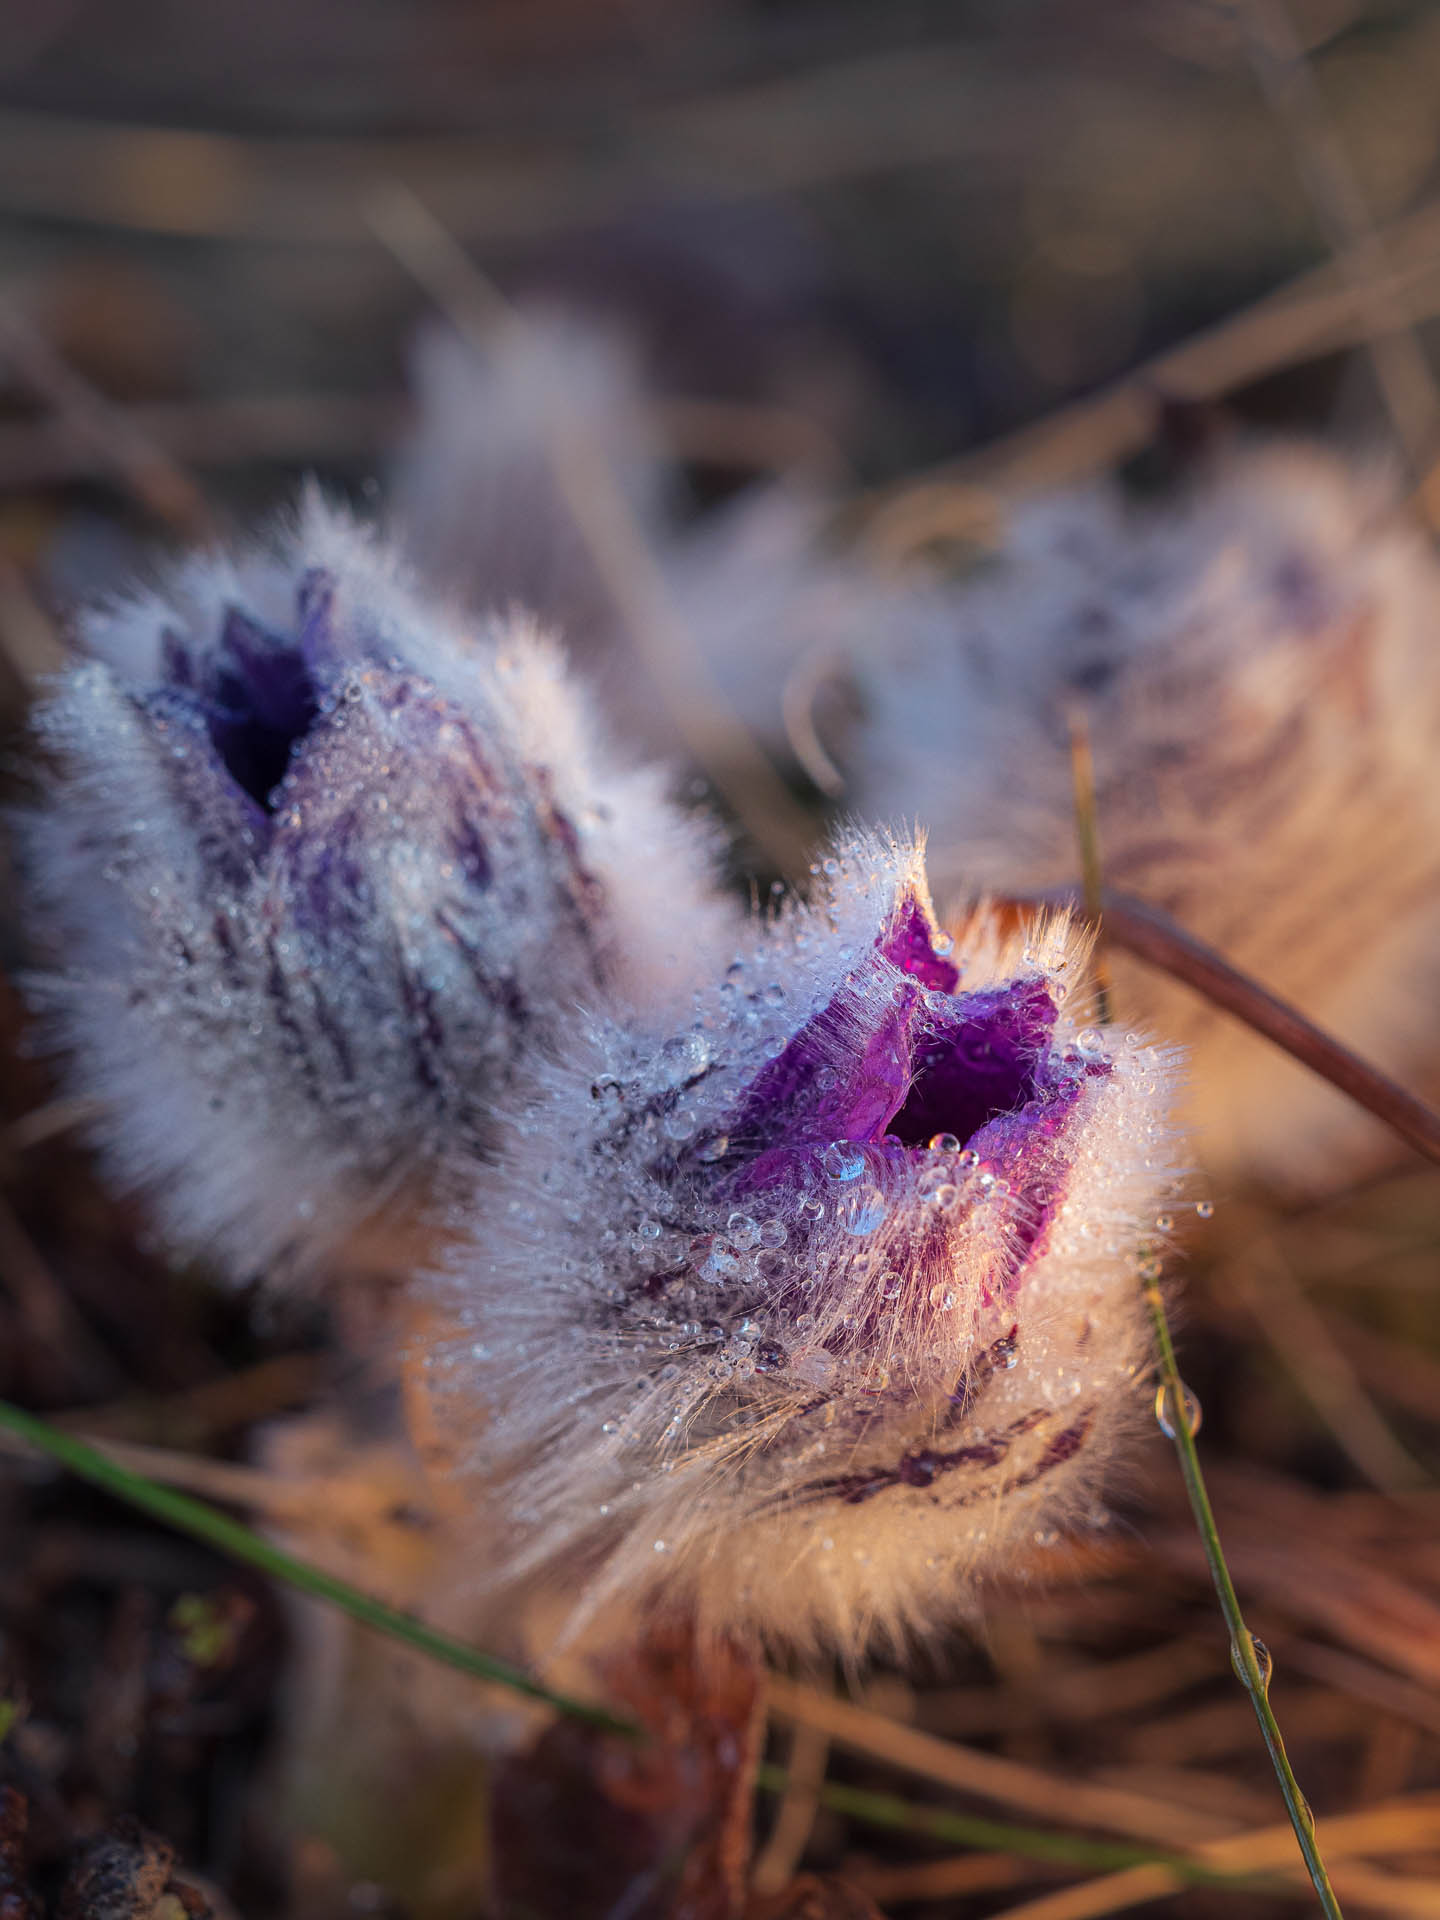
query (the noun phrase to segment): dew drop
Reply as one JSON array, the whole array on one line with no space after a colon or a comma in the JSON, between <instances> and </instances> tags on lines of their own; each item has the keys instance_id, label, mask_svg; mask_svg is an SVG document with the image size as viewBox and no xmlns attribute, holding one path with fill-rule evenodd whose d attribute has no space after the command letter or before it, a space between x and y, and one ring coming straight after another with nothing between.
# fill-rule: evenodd
<instances>
[{"instance_id":1,"label":"dew drop","mask_svg":"<svg viewBox=\"0 0 1440 1920\"><path fill-rule=\"evenodd\" d=\"M842 1140L831 1144L825 1148L821 1155L821 1166L829 1179L839 1182L848 1182L857 1179L865 1171L866 1161L863 1149L851 1142Z\"/></svg>"},{"instance_id":2,"label":"dew drop","mask_svg":"<svg viewBox=\"0 0 1440 1920\"><path fill-rule=\"evenodd\" d=\"M1079 1032L1075 1041L1081 1054L1096 1059L1105 1053L1105 1040L1101 1031L1094 1027L1087 1027Z\"/></svg>"},{"instance_id":3,"label":"dew drop","mask_svg":"<svg viewBox=\"0 0 1440 1920\"><path fill-rule=\"evenodd\" d=\"M888 1209L885 1197L877 1186L867 1185L847 1195L839 1204L836 1215L845 1232L853 1236L863 1236L874 1232L885 1219Z\"/></svg>"},{"instance_id":4,"label":"dew drop","mask_svg":"<svg viewBox=\"0 0 1440 1920\"><path fill-rule=\"evenodd\" d=\"M1268 1694L1273 1668L1273 1658L1266 1644L1251 1633L1249 1637L1259 1676L1259 1690L1262 1696ZM1245 1666L1241 1645L1238 1640L1232 1640L1231 1647L1232 1665L1238 1677L1247 1688L1253 1690L1251 1681Z\"/></svg>"},{"instance_id":5,"label":"dew drop","mask_svg":"<svg viewBox=\"0 0 1440 1920\"><path fill-rule=\"evenodd\" d=\"M833 1382L837 1371L837 1363L831 1355L820 1349L811 1349L798 1354L791 1362L790 1370L799 1379L809 1385L822 1388L827 1387Z\"/></svg>"},{"instance_id":6,"label":"dew drop","mask_svg":"<svg viewBox=\"0 0 1440 1920\"><path fill-rule=\"evenodd\" d=\"M1207 1220L1212 1218L1215 1210L1213 1202L1208 1200L1200 1200L1195 1203L1195 1212L1199 1218Z\"/></svg>"},{"instance_id":7,"label":"dew drop","mask_svg":"<svg viewBox=\"0 0 1440 1920\"><path fill-rule=\"evenodd\" d=\"M1162 1213L1156 1216L1155 1225L1160 1232L1168 1232L1172 1230L1174 1224L1172 1215L1168 1213Z\"/></svg>"},{"instance_id":8,"label":"dew drop","mask_svg":"<svg viewBox=\"0 0 1440 1920\"><path fill-rule=\"evenodd\" d=\"M1174 1395L1168 1383L1162 1381L1157 1390L1155 1400L1155 1416L1162 1431L1168 1438L1175 1439L1182 1423L1175 1415ZM1192 1438L1199 1430L1204 1416L1197 1397L1181 1383L1181 1401L1184 1429Z\"/></svg>"},{"instance_id":9,"label":"dew drop","mask_svg":"<svg viewBox=\"0 0 1440 1920\"><path fill-rule=\"evenodd\" d=\"M941 1132L932 1136L928 1142L928 1146L931 1151L949 1154L959 1152L962 1144L959 1138L952 1133Z\"/></svg>"},{"instance_id":10,"label":"dew drop","mask_svg":"<svg viewBox=\"0 0 1440 1920\"><path fill-rule=\"evenodd\" d=\"M733 1212L727 1220L727 1237L732 1245L739 1250L749 1250L761 1243L762 1233L759 1223L752 1217L740 1212Z\"/></svg>"}]
</instances>

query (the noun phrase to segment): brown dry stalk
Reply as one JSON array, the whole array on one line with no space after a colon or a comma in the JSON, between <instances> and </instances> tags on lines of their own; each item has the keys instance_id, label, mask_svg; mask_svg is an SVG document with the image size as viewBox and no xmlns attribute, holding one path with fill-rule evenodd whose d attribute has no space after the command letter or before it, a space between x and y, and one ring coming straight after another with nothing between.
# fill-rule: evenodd
<instances>
[{"instance_id":1,"label":"brown dry stalk","mask_svg":"<svg viewBox=\"0 0 1440 1920\"><path fill-rule=\"evenodd\" d=\"M1426 1158L1440 1165L1440 1117L1423 1103L1185 929L1161 909L1107 888L1102 897L1104 936L1107 942L1165 973L1252 1028L1378 1118ZM1067 906L1082 914L1086 903L1076 890L1047 891L1043 904Z\"/></svg>"},{"instance_id":2,"label":"brown dry stalk","mask_svg":"<svg viewBox=\"0 0 1440 1920\"><path fill-rule=\"evenodd\" d=\"M205 543L216 537L218 523L198 485L172 456L155 443L60 356L42 332L14 307L0 307L0 356L20 380L53 411L63 432L90 451L128 490L144 511L185 541Z\"/></svg>"},{"instance_id":3,"label":"brown dry stalk","mask_svg":"<svg viewBox=\"0 0 1440 1920\"><path fill-rule=\"evenodd\" d=\"M1440 1843L1440 1800L1432 1792L1357 1813L1317 1821L1317 1836L1327 1856L1336 1861L1355 1856L1430 1850ZM997 1920L1089 1920L1183 1890L1184 1881L1168 1867L1158 1865L1125 1869L1007 1909ZM1200 1846L1195 1852L1204 1865L1235 1873L1279 1871L1298 1882L1304 1874L1294 1863L1294 1834L1287 1822ZM1355 1867L1338 1869L1333 1876L1336 1888L1376 1911L1404 1916L1440 1916L1440 1881L1388 1877Z\"/></svg>"},{"instance_id":4,"label":"brown dry stalk","mask_svg":"<svg viewBox=\"0 0 1440 1920\"><path fill-rule=\"evenodd\" d=\"M1088 1784L1005 1758L972 1750L898 1723L891 1718L773 1673L768 1681L768 1703L773 1716L822 1731L835 1744L943 1785L1070 1827L1085 1826L1170 1847L1189 1847L1224 1832L1230 1823L1134 1792Z\"/></svg>"}]
</instances>

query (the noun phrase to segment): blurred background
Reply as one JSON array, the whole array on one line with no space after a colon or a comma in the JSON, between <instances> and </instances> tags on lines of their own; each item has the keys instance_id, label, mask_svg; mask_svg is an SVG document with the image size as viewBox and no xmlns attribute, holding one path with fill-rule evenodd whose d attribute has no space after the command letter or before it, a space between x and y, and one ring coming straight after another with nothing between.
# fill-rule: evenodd
<instances>
[{"instance_id":1,"label":"blurred background","mask_svg":"<svg viewBox=\"0 0 1440 1920\"><path fill-rule=\"evenodd\" d=\"M1051 482L1162 469L1209 418L1391 452L1428 505L1435 419L1425 360L1440 296L1440 7L1386 0L1016 0L1004 6L912 0L346 0L8 0L0 33L0 698L9 791L23 787L24 714L36 683L65 659L67 609L146 570L157 551L251 527L312 473L363 508L377 503L412 418L410 344L437 304L473 294L446 241L509 298L558 297L624 327L674 422L694 515L776 469L818 475L856 527L901 527L904 543L967 531L975 497L999 513ZM1440 1874L1440 1326L1434 1311L1440 1199L1434 1172L1402 1156L1357 1190L1303 1202L1239 1196L1193 1250L1182 1338L1238 1584L1276 1660L1275 1703L1313 1802L1326 1815L1397 1806L1386 1842L1348 1868L1355 1911L1435 1915ZM179 1847L216 1915L438 1912L318 1837L284 1833L258 1788L290 1657L283 1611L258 1580L0 1453L0 1779L26 1796L32 1831L23 1860L0 1843L0 1912L10 1874L52 1896L77 1845L131 1813ZM1247 1703L1238 1691L1168 1449L1155 1439L1103 1540L1039 1570L1022 1606L868 1686L869 1741L783 1731L776 1752L799 1774L896 1789L890 1725L980 1745L1049 1777L1142 1791L1199 1819L1172 1823L1174 1845L1239 1834L1282 1817ZM0 922L0 1392L116 1439L239 1462L254 1425L324 1398L335 1382L322 1314L215 1295L202 1272L174 1272L149 1245L143 1207L104 1194L75 1135L81 1119L25 1044L20 918L8 888ZM997 1848L967 1855L906 1833L883 1835L797 1797L781 1832L762 1814L766 1885L783 1893L802 1861L845 1876L857 1905L813 1912L1002 1913L1055 1872ZM1153 1907L1230 1915L1284 1909L1291 1894L1188 1891ZM401 203L439 224L421 261L383 214ZM919 1797L997 1810L919 1770L898 1783ZM533 1865L550 1832L517 1819L515 1845ZM818 830L822 797L787 774ZM1095 1894L1050 1918L1111 1909Z\"/></svg>"}]
</instances>

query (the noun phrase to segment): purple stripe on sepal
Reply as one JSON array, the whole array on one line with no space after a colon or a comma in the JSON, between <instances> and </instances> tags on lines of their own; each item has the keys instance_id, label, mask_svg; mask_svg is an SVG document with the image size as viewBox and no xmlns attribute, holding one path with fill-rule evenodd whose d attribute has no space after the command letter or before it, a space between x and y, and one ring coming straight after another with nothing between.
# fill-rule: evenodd
<instances>
[{"instance_id":1,"label":"purple stripe on sepal","mask_svg":"<svg viewBox=\"0 0 1440 1920\"><path fill-rule=\"evenodd\" d=\"M171 686L132 697L132 703L149 736L156 762L162 771L187 834L216 883L240 889L249 881L269 839L271 823L263 808L234 780L213 743L207 708L191 691Z\"/></svg>"}]
</instances>

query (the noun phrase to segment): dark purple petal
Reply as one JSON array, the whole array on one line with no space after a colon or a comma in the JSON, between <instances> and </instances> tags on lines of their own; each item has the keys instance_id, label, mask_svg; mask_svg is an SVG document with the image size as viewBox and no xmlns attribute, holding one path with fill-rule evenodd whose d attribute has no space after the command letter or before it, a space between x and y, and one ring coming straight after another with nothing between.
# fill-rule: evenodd
<instances>
[{"instance_id":1,"label":"dark purple petal","mask_svg":"<svg viewBox=\"0 0 1440 1920\"><path fill-rule=\"evenodd\" d=\"M907 894L902 901L890 928L879 943L879 951L896 967L917 979L924 987L952 993L959 981L958 968L934 951L932 923L914 894Z\"/></svg>"},{"instance_id":2,"label":"dark purple petal","mask_svg":"<svg viewBox=\"0 0 1440 1920\"><path fill-rule=\"evenodd\" d=\"M911 1067L913 1081L903 1105L894 1113L892 1130L907 1147L924 1146L935 1134L950 1133L965 1142L995 1116L1021 1106L1032 1091L1037 1062L1047 1045L1058 1012L1043 982L1037 980L955 997L946 1012L931 1015L931 1028L914 1049Z\"/></svg>"},{"instance_id":3,"label":"dark purple petal","mask_svg":"<svg viewBox=\"0 0 1440 1920\"><path fill-rule=\"evenodd\" d=\"M315 684L302 650L293 644L270 634L236 608L229 609L221 632L221 672L229 665L243 703L257 725L295 740L302 736L313 721L318 710Z\"/></svg>"}]
</instances>

